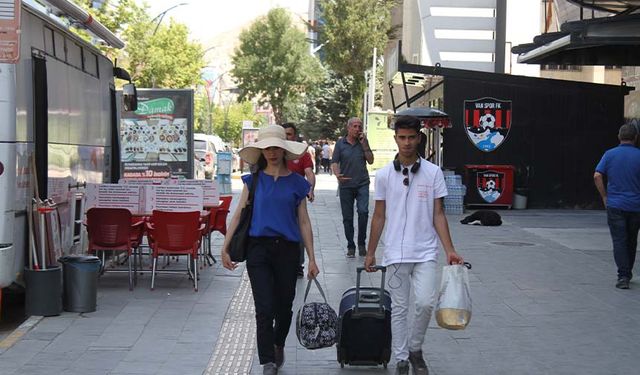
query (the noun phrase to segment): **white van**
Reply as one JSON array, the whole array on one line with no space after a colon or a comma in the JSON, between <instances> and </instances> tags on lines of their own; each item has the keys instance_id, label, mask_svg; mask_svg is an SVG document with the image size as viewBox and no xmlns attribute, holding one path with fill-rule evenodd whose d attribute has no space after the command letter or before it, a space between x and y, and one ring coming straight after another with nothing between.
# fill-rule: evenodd
<instances>
[{"instance_id":1,"label":"white van","mask_svg":"<svg viewBox=\"0 0 640 375\"><path fill-rule=\"evenodd\" d=\"M217 153L225 151L227 147L219 136L200 133L194 133L194 151L196 156L200 161L205 171L205 179L212 179L216 172Z\"/></svg>"}]
</instances>

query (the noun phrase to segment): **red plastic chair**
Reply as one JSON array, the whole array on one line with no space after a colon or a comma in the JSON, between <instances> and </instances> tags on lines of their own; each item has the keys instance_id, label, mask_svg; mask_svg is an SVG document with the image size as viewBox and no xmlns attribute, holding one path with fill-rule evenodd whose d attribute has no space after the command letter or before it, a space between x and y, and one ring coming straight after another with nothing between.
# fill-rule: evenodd
<instances>
[{"instance_id":1,"label":"red plastic chair","mask_svg":"<svg viewBox=\"0 0 640 375\"><path fill-rule=\"evenodd\" d=\"M226 235L227 229L226 222L228 213L230 212L230 207L232 199L232 196L221 196L222 203L216 211L215 219L210 227L210 232L214 231L218 231L224 235Z\"/></svg>"},{"instance_id":2,"label":"red plastic chair","mask_svg":"<svg viewBox=\"0 0 640 375\"><path fill-rule=\"evenodd\" d=\"M86 225L89 239L88 252L91 253L103 252L102 272L106 272L104 264L105 256L105 252L110 251L114 252L123 251L127 253L128 262L129 284L129 289L133 290L132 256L133 248L132 239L134 227L136 231L143 223L132 225L131 213L127 209L107 208L92 208L87 211L87 218ZM118 271L117 269L109 272Z\"/></svg>"},{"instance_id":3,"label":"red plastic chair","mask_svg":"<svg viewBox=\"0 0 640 375\"><path fill-rule=\"evenodd\" d=\"M154 289L155 281L155 277L157 270L157 261L159 255L188 255L190 260L187 264L188 275L194 279L194 290L198 291L197 278L197 271L198 267L197 263L199 246L202 232L205 227L200 221L200 211L186 212L169 212L154 210L151 221L147 223L147 232L149 236L153 262L152 267L152 273L151 290ZM177 273L174 271L162 271L165 273Z\"/></svg>"}]
</instances>

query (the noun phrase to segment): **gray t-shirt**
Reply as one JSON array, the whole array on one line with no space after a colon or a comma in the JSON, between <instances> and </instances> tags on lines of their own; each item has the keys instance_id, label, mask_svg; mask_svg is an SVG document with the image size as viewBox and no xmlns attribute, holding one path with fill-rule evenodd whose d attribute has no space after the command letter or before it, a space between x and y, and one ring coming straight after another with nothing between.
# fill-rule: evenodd
<instances>
[{"instance_id":1,"label":"gray t-shirt","mask_svg":"<svg viewBox=\"0 0 640 375\"><path fill-rule=\"evenodd\" d=\"M369 174L366 165L366 161L361 143L358 141L353 145L346 141L346 137L342 137L336 142L332 157L332 163L338 163L340 168L340 173L347 177L351 177L351 179L340 184L340 187L358 187L370 184Z\"/></svg>"}]
</instances>

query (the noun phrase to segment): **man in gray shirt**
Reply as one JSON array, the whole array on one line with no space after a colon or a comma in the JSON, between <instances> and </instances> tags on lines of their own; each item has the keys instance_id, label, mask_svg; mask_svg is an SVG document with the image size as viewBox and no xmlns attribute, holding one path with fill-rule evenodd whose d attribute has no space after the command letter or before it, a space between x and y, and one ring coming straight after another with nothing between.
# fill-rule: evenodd
<instances>
[{"instance_id":1,"label":"man in gray shirt","mask_svg":"<svg viewBox=\"0 0 640 375\"><path fill-rule=\"evenodd\" d=\"M370 181L366 163L373 164L374 157L365 134L363 132L363 124L360 119L355 117L348 120L347 125L347 135L336 142L331 163L331 168L339 183L339 192L344 229L347 242L347 257L355 257L354 228L353 224L354 212L354 202L355 200L358 216L358 250L360 256L366 256L366 247L365 243L368 217L369 185Z\"/></svg>"}]
</instances>

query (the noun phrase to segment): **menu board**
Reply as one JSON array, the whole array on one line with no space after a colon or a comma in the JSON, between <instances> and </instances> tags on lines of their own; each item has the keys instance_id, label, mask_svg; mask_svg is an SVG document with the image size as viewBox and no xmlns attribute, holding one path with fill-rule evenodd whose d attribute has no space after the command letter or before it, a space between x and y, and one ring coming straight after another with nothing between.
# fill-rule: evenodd
<instances>
[{"instance_id":1,"label":"menu board","mask_svg":"<svg viewBox=\"0 0 640 375\"><path fill-rule=\"evenodd\" d=\"M123 184L135 186L156 185L158 185L163 184L166 179L119 179L118 184Z\"/></svg>"},{"instance_id":2,"label":"menu board","mask_svg":"<svg viewBox=\"0 0 640 375\"><path fill-rule=\"evenodd\" d=\"M109 208L126 208L134 214L140 213L141 198L141 187L132 185L114 184L96 184L88 183L86 189L86 202L85 206L87 210L92 207Z\"/></svg>"},{"instance_id":3,"label":"menu board","mask_svg":"<svg viewBox=\"0 0 640 375\"><path fill-rule=\"evenodd\" d=\"M201 186L203 190L203 206L218 206L220 198L220 193L218 189L218 185L217 181L213 180L201 180L179 179L173 179L169 180L166 180L162 183L166 184L175 185Z\"/></svg>"},{"instance_id":4,"label":"menu board","mask_svg":"<svg viewBox=\"0 0 640 375\"><path fill-rule=\"evenodd\" d=\"M144 213L150 213L154 210L172 211L176 212L199 211L203 210L203 189L201 186L189 185L178 185L170 184L168 185L148 185L141 188L144 190Z\"/></svg>"},{"instance_id":5,"label":"menu board","mask_svg":"<svg viewBox=\"0 0 640 375\"><path fill-rule=\"evenodd\" d=\"M144 179L151 179L175 177L191 178L193 174L193 90L139 89L138 94L138 109L134 112L122 112L120 125L121 163L121 177L127 179L139 178Z\"/></svg>"}]
</instances>

